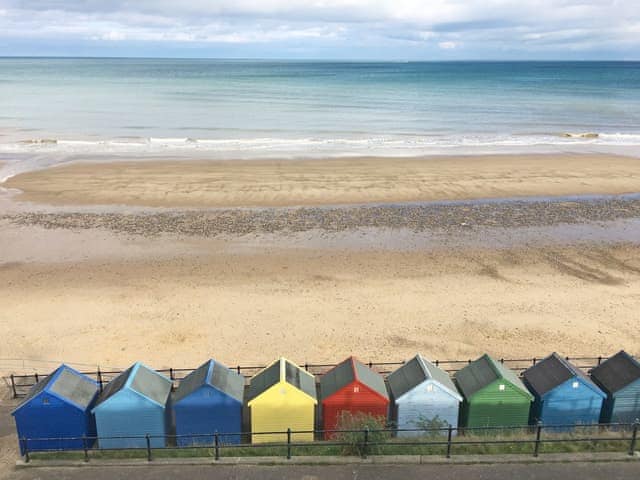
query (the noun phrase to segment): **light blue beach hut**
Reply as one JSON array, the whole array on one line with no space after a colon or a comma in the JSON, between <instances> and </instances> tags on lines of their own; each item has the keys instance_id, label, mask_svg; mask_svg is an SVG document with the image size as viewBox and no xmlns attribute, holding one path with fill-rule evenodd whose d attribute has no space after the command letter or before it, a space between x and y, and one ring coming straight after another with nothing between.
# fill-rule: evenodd
<instances>
[{"instance_id":1,"label":"light blue beach hut","mask_svg":"<svg viewBox=\"0 0 640 480\"><path fill-rule=\"evenodd\" d=\"M398 369L389 375L387 379L392 398L392 420L396 421L399 436L415 436L424 435L424 429L450 427L457 428L460 405L463 399L447 372L439 368L418 354ZM416 431L402 431L402 429L419 429Z\"/></svg>"},{"instance_id":2,"label":"light blue beach hut","mask_svg":"<svg viewBox=\"0 0 640 480\"><path fill-rule=\"evenodd\" d=\"M140 363L135 364L112 380L104 389L92 411L95 417L99 447L104 449L115 448L146 448L146 434L150 437L151 448L160 448L165 446L165 437L170 431L171 421L169 401L172 383L169 379Z\"/></svg>"},{"instance_id":3,"label":"light blue beach hut","mask_svg":"<svg viewBox=\"0 0 640 480\"><path fill-rule=\"evenodd\" d=\"M220 443L240 443L242 427L242 410L245 381L243 376L229 369L222 364L213 360L209 360L192 372L182 380L176 391L172 402L175 414L176 442L178 446L210 444L214 442L214 433L218 433Z\"/></svg>"}]
</instances>

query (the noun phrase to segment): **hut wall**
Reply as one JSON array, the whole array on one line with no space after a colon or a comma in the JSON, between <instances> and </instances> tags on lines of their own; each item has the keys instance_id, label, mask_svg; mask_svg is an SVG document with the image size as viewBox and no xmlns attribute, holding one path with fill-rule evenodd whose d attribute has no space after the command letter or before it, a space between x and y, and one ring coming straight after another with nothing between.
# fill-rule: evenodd
<instances>
[{"instance_id":1,"label":"hut wall","mask_svg":"<svg viewBox=\"0 0 640 480\"><path fill-rule=\"evenodd\" d=\"M287 439L286 433L280 433L256 435L257 432L285 432L289 427L293 431L306 431L310 433L300 433L292 435L292 441L313 441L313 433L315 422L316 401L292 386L284 382L279 382L252 400L249 405L251 418L252 438L252 443L281 442Z\"/></svg>"},{"instance_id":2,"label":"hut wall","mask_svg":"<svg viewBox=\"0 0 640 480\"><path fill-rule=\"evenodd\" d=\"M175 426L178 445L182 446L204 444L211 444L215 441L212 433L218 432L220 442L227 443L240 443L240 435L228 435L232 434L239 434L242 429L242 404L233 398L208 385L204 385L176 403L174 409ZM183 435L207 435L203 437L180 437Z\"/></svg>"},{"instance_id":3,"label":"hut wall","mask_svg":"<svg viewBox=\"0 0 640 480\"><path fill-rule=\"evenodd\" d=\"M122 448L146 448L145 434L152 437L150 443L153 448L161 448L165 446L165 437L170 416L164 407L130 390L125 389L119 392L95 408L95 417L98 436L98 446L103 449ZM104 438L106 437L130 437L128 438Z\"/></svg>"},{"instance_id":4,"label":"hut wall","mask_svg":"<svg viewBox=\"0 0 640 480\"><path fill-rule=\"evenodd\" d=\"M396 413L395 418L398 429L410 429L451 425L452 427L457 428L459 414L460 402L438 383L433 381L427 381L408 392L395 402ZM402 437L420 436L423 432L405 432L399 431L397 436ZM431 391L426 390L431 384Z\"/></svg>"}]
</instances>

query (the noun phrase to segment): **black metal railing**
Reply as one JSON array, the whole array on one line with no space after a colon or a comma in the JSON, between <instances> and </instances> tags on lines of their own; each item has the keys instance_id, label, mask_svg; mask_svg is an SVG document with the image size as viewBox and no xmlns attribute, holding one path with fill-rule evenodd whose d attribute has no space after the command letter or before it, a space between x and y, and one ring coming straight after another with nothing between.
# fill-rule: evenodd
<instances>
[{"instance_id":1,"label":"black metal railing","mask_svg":"<svg viewBox=\"0 0 640 480\"><path fill-rule=\"evenodd\" d=\"M105 437L20 438L20 448L26 463L36 456L43 459L64 458L65 454L81 453L85 461L102 456L113 458L144 458L151 462L156 456L169 457L184 457L185 451L194 457L212 457L218 461L224 456L253 456L253 451L265 456L292 458L295 454L318 455L355 455L365 459L370 455L392 454L397 455L442 455L448 458L455 454L469 453L471 447L518 447L515 453L528 454L536 457L543 453L543 448L561 444L572 446L571 453L575 453L577 445L592 443L590 452L597 451L600 443L608 451L617 451L632 455L636 452L640 422L630 423L579 425L534 425L499 427L451 427L416 429L402 429L393 428L341 430L317 430L223 433L215 432L206 434L123 436ZM104 448L99 446L115 440L123 445ZM281 438L261 443L267 436L276 436ZM309 441L298 441L299 436L306 436L314 439ZM508 453L513 450L504 449L490 453ZM238 439L238 443L225 441L230 438ZM552 451L562 453L556 446ZM328 435L329 440L318 440ZM157 440L164 446L159 448Z\"/></svg>"},{"instance_id":2,"label":"black metal railing","mask_svg":"<svg viewBox=\"0 0 640 480\"><path fill-rule=\"evenodd\" d=\"M12 374L4 378L11 388L13 398L18 398L26 395L31 387L48 375L36 373L30 374ZM96 380L101 390L110 380L120 374L123 370L113 370L103 371L99 367L94 371L83 371L82 373ZM544 357L543 356L524 359L510 359L500 358L499 361L515 371L521 372L534 365ZM569 361L573 362L577 367L587 370L594 368L599 365L609 357L603 356L595 356L591 357L564 357ZM174 383L174 389L181 380L194 370L194 368L165 368L156 371L165 375ZM454 373L473 361L471 358L466 360L433 360L434 364L450 373ZM388 362L373 362L369 361L366 365L384 376L403 365L406 361ZM314 375L321 375L330 369L336 366L336 364L319 364L306 363L299 366ZM230 368L248 379L266 366L238 366Z\"/></svg>"}]
</instances>

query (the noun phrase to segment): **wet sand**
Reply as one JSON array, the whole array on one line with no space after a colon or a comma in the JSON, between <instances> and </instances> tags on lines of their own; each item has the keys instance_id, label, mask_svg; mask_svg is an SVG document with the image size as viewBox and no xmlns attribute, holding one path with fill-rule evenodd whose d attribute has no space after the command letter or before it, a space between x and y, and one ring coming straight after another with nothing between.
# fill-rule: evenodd
<instances>
[{"instance_id":1,"label":"wet sand","mask_svg":"<svg viewBox=\"0 0 640 480\"><path fill-rule=\"evenodd\" d=\"M217 207L319 205L472 199L520 196L541 196L640 193L640 159L608 155L495 155L491 156L408 158L358 158L323 160L187 161L150 161L103 163L78 163L21 174L9 179L3 186L22 190L19 200L56 205L128 205L158 207Z\"/></svg>"}]
</instances>

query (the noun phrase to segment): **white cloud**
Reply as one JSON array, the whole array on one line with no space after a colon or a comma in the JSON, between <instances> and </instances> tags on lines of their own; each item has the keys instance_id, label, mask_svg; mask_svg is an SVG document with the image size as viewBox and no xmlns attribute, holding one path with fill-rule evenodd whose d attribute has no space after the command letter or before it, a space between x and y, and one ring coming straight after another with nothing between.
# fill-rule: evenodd
<instances>
[{"instance_id":1,"label":"white cloud","mask_svg":"<svg viewBox=\"0 0 640 480\"><path fill-rule=\"evenodd\" d=\"M445 42L440 42L438 43L438 47L445 50L449 50L457 48L460 45L456 42L450 41L443 41Z\"/></svg>"},{"instance_id":2,"label":"white cloud","mask_svg":"<svg viewBox=\"0 0 640 480\"><path fill-rule=\"evenodd\" d=\"M0 0L0 39L26 39L46 45L49 40L59 40L115 43L134 42L189 44L241 44L290 43L294 47L331 45L344 48L401 46L439 50L453 50L488 56L495 51L551 51L609 49L640 47L640 11L635 0L429 0L281 0L135 0Z\"/></svg>"}]
</instances>

